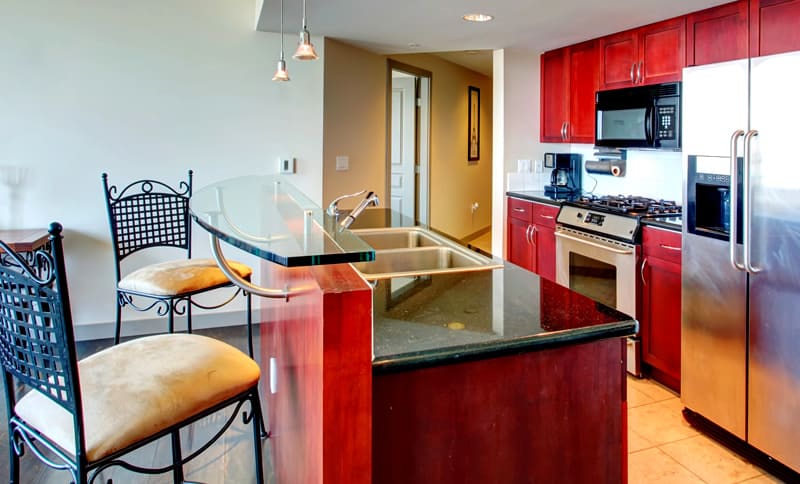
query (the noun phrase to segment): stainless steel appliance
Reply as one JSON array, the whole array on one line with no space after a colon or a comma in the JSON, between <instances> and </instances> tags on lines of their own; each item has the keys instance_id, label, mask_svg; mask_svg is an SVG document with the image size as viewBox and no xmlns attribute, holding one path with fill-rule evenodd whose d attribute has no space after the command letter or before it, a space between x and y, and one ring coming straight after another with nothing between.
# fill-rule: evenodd
<instances>
[{"instance_id":1,"label":"stainless steel appliance","mask_svg":"<svg viewBox=\"0 0 800 484\"><path fill-rule=\"evenodd\" d=\"M550 182L550 184L545 186L545 193L549 196L570 195L579 194L582 188L582 155L571 153L545 153L544 165L548 168L552 168Z\"/></svg>"},{"instance_id":2,"label":"stainless steel appliance","mask_svg":"<svg viewBox=\"0 0 800 484\"><path fill-rule=\"evenodd\" d=\"M617 309L635 318L637 297L637 269L641 253L640 224L642 218L679 216L682 208L673 202L640 197L606 196L602 197L583 197L571 202L564 202L557 217L556 238L556 278L557 282L606 305ZM628 372L640 375L641 361L637 338L630 338L628 342Z\"/></svg>"},{"instance_id":3,"label":"stainless steel appliance","mask_svg":"<svg viewBox=\"0 0 800 484\"><path fill-rule=\"evenodd\" d=\"M681 399L686 407L796 471L800 471L800 454L797 450L797 437L800 433L800 321L797 316L800 297L800 162L797 155L797 114L800 110L796 84L800 74L800 51L685 69L683 74L685 179L684 202L687 212L683 232L682 291L682 352Z\"/></svg>"},{"instance_id":4,"label":"stainless steel appliance","mask_svg":"<svg viewBox=\"0 0 800 484\"><path fill-rule=\"evenodd\" d=\"M622 148L644 148L677 150L681 148L681 83L677 82L596 92L596 113L595 146Z\"/></svg>"}]
</instances>

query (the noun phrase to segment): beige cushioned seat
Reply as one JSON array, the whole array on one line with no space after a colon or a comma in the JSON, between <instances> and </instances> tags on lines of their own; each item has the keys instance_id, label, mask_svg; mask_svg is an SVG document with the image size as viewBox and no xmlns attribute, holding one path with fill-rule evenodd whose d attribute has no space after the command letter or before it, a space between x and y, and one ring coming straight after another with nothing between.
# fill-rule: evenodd
<instances>
[{"instance_id":1,"label":"beige cushioned seat","mask_svg":"<svg viewBox=\"0 0 800 484\"><path fill-rule=\"evenodd\" d=\"M260 376L260 369L256 362L234 347L215 339L193 334L165 334L141 338L112 347L79 361L79 374L84 413L84 425L88 460L92 462L165 429L207 408L211 407L256 385ZM72 417L68 412L38 391L33 389L20 399L15 408L18 415L69 453L75 454Z\"/></svg>"},{"instance_id":2,"label":"beige cushioned seat","mask_svg":"<svg viewBox=\"0 0 800 484\"><path fill-rule=\"evenodd\" d=\"M137 270L121 279L118 284L119 289L146 294L165 296L173 296L188 293L199 290L227 284L229 280L212 259L179 259L150 265ZM241 263L233 261L229 261L232 268L243 278L248 279L252 273L252 269Z\"/></svg>"}]
</instances>

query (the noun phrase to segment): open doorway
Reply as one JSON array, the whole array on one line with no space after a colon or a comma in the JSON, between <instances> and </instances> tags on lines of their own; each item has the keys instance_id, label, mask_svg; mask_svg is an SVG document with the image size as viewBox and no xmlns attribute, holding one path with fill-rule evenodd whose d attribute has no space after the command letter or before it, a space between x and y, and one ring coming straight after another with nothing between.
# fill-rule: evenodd
<instances>
[{"instance_id":1,"label":"open doorway","mask_svg":"<svg viewBox=\"0 0 800 484\"><path fill-rule=\"evenodd\" d=\"M389 60L387 80L389 85L388 93L387 126L388 131L386 192L390 199L389 205L393 212L401 215L403 219L415 225L429 225L430 208L430 112L431 72L391 60Z\"/></svg>"}]
</instances>

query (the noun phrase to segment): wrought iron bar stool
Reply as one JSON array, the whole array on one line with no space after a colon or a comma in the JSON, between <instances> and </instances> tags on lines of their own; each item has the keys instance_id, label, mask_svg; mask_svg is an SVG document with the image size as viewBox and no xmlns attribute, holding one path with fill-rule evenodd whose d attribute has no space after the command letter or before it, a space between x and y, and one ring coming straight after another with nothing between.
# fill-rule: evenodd
<instances>
[{"instance_id":1,"label":"wrought iron bar stool","mask_svg":"<svg viewBox=\"0 0 800 484\"><path fill-rule=\"evenodd\" d=\"M52 252L36 251L33 265L0 240L0 248L13 258L13 264L0 264L0 361L6 393L11 484L20 483L20 458L27 449L49 467L68 471L76 484L94 483L105 469L116 466L138 473L157 474L171 472L175 483L184 482L184 465L202 453L223 435L240 413L245 424L252 425L256 483L263 483L261 432L261 410L258 389L260 369L255 361L234 347L215 339L193 334L164 334L140 338L108 348L82 360L77 361L64 260L61 225L52 223L49 230ZM185 458L182 453L180 429L226 408L234 408L213 436ZM171 464L161 467L143 467L126 460L132 451L168 435L171 440Z\"/></svg>"},{"instance_id":2,"label":"wrought iron bar stool","mask_svg":"<svg viewBox=\"0 0 800 484\"><path fill-rule=\"evenodd\" d=\"M177 189L159 181L146 179L134 181L120 190L114 185L109 185L107 173L103 173L102 178L115 258L117 305L116 310L115 345L120 342L122 308L128 306L138 311L146 311L155 308L158 315L168 317L168 333L174 332L174 315L186 315L188 333L192 332L192 306L208 309L215 309L223 306L234 300L241 293L247 297L246 310L249 355L253 358L252 321L252 295L238 288L230 298L217 305L204 306L191 299L195 295L220 288L234 287L212 259L191 259L191 233L192 223L189 214L189 199L192 193L192 173L190 169L187 181L181 181ZM148 265L123 276L121 270L121 262L133 253L155 247L173 247L185 250L186 258ZM233 262L232 266L237 274L249 281L252 271L247 265ZM133 301L136 297L144 299L150 303L138 304Z\"/></svg>"}]
</instances>

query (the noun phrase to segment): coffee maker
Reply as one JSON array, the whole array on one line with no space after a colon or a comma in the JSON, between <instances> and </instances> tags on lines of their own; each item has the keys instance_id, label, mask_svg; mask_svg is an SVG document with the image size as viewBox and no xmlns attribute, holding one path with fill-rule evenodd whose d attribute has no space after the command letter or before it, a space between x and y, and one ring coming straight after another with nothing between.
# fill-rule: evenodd
<instances>
[{"instance_id":1,"label":"coffee maker","mask_svg":"<svg viewBox=\"0 0 800 484\"><path fill-rule=\"evenodd\" d=\"M578 195L581 191L582 156L580 154L566 153L544 153L544 168L552 168L550 179L550 184L545 186L545 195L558 198L569 195Z\"/></svg>"}]
</instances>

